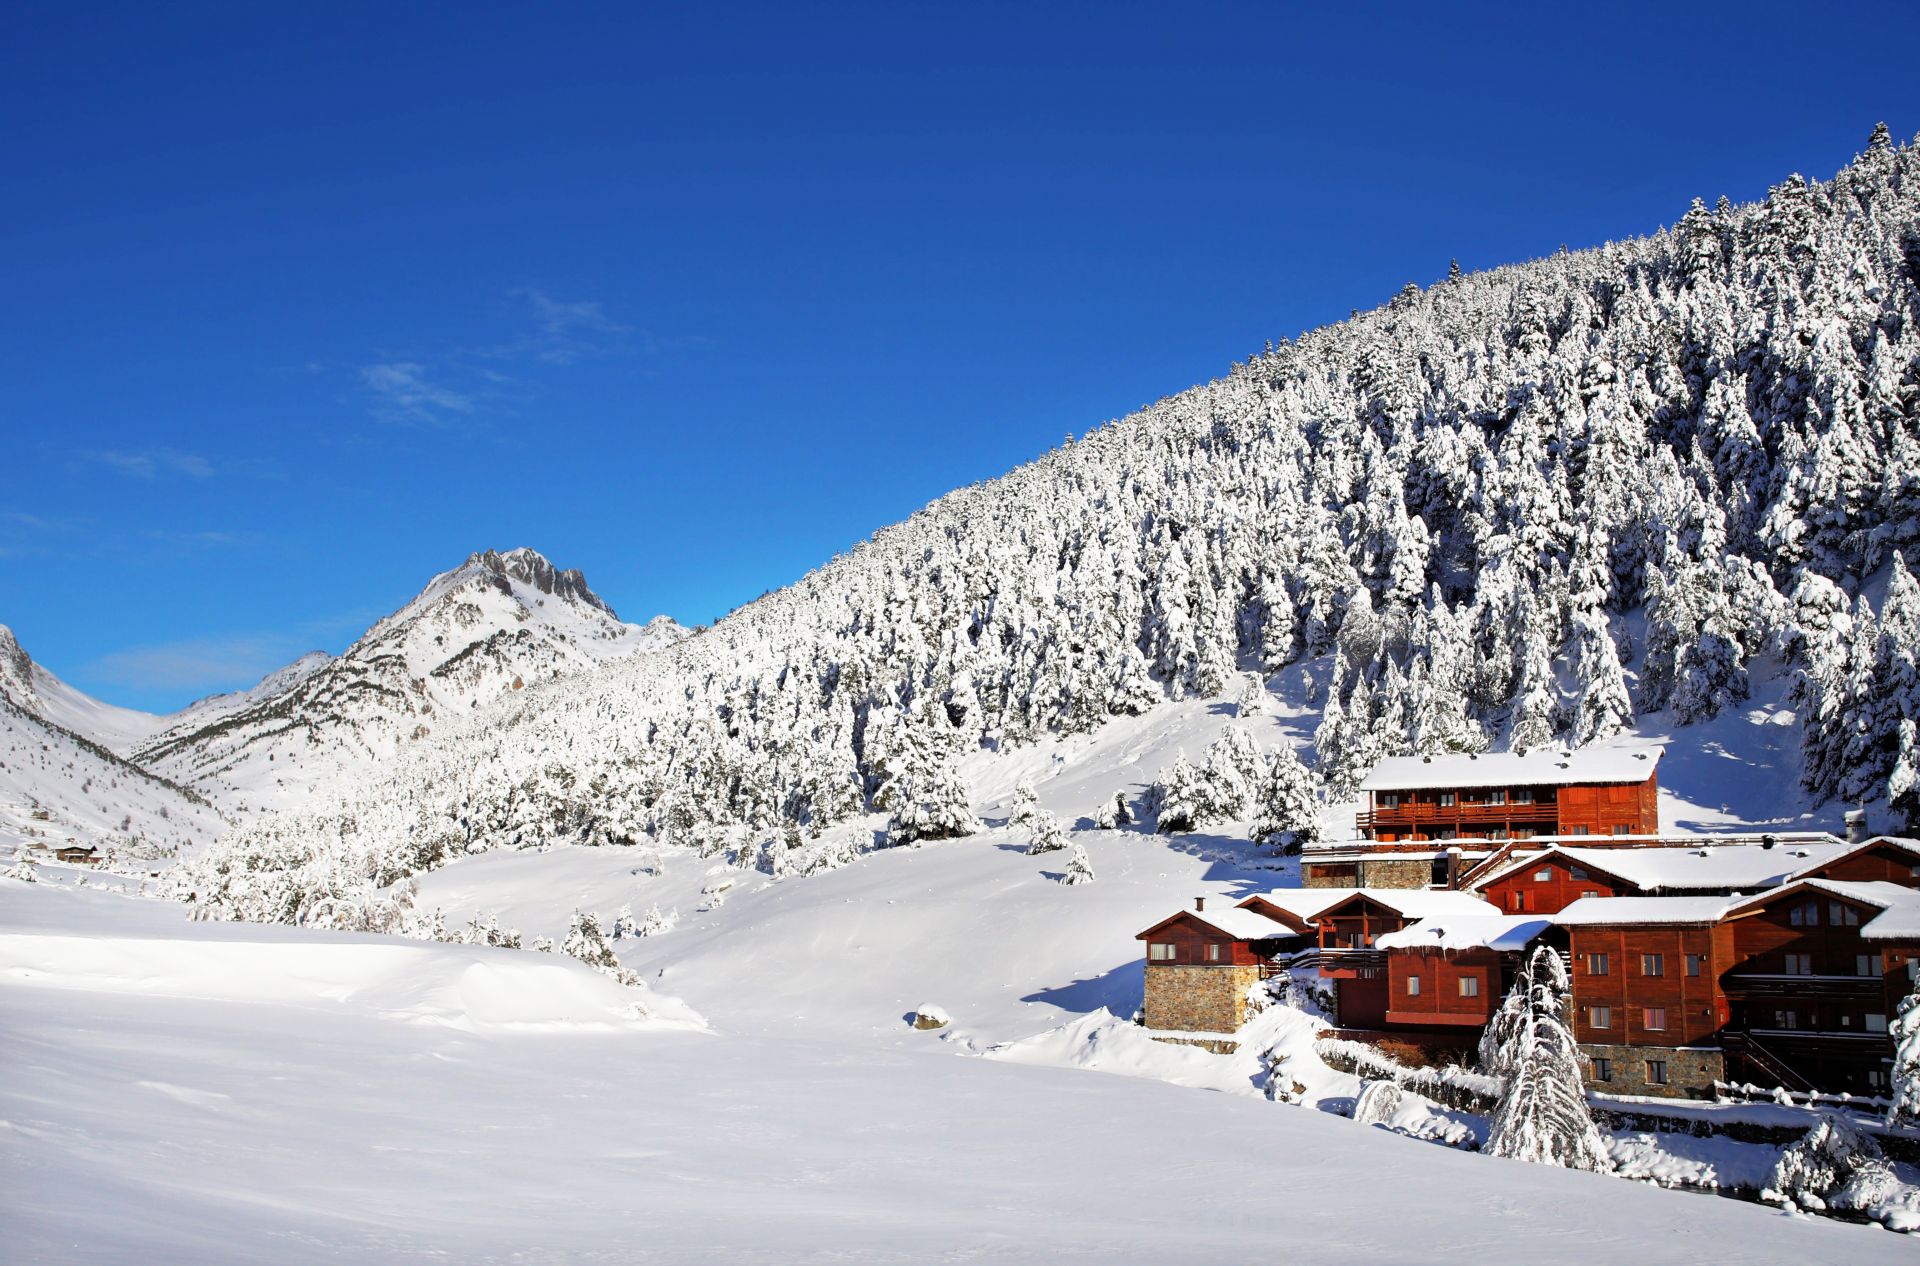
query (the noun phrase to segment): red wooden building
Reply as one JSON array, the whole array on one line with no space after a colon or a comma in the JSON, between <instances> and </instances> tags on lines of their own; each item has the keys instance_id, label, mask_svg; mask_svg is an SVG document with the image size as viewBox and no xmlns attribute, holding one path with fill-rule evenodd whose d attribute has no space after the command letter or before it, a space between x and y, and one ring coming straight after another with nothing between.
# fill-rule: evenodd
<instances>
[{"instance_id":1,"label":"red wooden building","mask_svg":"<svg viewBox=\"0 0 1920 1266\"><path fill-rule=\"evenodd\" d=\"M1658 834L1657 767L1662 748L1604 747L1570 752L1538 748L1530 753L1464 754L1384 759L1360 785L1365 807L1356 822L1359 837L1384 843L1415 843L1461 839L1505 840L1543 836L1629 836Z\"/></svg>"},{"instance_id":2,"label":"red wooden building","mask_svg":"<svg viewBox=\"0 0 1920 1266\"><path fill-rule=\"evenodd\" d=\"M1357 890L1323 909L1315 919L1320 976L1334 981L1338 1023L1347 1028L1380 1028L1388 1023L1389 997L1388 952L1378 944L1380 937L1399 932L1422 919L1485 916L1499 913L1483 901L1466 893L1409 889Z\"/></svg>"},{"instance_id":3,"label":"red wooden building","mask_svg":"<svg viewBox=\"0 0 1920 1266\"><path fill-rule=\"evenodd\" d=\"M1765 842L1721 845L1707 838L1630 848L1595 848L1557 844L1536 853L1511 857L1505 863L1467 880L1466 886L1503 911L1512 914L1552 914L1583 898L1629 896L1730 894L1771 888L1846 854L1850 847L1830 835L1765 837Z\"/></svg>"},{"instance_id":4,"label":"red wooden building","mask_svg":"<svg viewBox=\"0 0 1920 1266\"><path fill-rule=\"evenodd\" d=\"M1538 943L1559 943L1552 921L1538 917L1489 914L1433 917L1377 938L1376 945L1386 952L1388 997L1384 1017L1385 1025L1426 1030L1460 1028L1474 1030L1471 1041L1492 1016L1515 979L1523 957Z\"/></svg>"}]
</instances>

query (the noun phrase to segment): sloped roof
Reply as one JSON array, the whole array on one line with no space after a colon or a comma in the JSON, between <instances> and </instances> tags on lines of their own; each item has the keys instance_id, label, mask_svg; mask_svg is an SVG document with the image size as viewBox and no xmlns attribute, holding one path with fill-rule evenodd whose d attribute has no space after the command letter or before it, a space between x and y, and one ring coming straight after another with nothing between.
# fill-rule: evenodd
<instances>
[{"instance_id":1,"label":"sloped roof","mask_svg":"<svg viewBox=\"0 0 1920 1266\"><path fill-rule=\"evenodd\" d=\"M1741 910L1756 909L1795 892L1811 890L1845 898L1879 908L1881 913L1867 920L1860 928L1861 938L1871 940L1920 939L1920 889L1882 881L1865 882L1804 878L1792 882L1778 889L1746 898L1738 904Z\"/></svg>"},{"instance_id":2,"label":"sloped roof","mask_svg":"<svg viewBox=\"0 0 1920 1266\"><path fill-rule=\"evenodd\" d=\"M1179 918L1185 917L1205 925L1235 940L1257 940L1296 936L1295 932L1287 926L1254 911L1233 906L1216 910L1198 911L1189 909L1175 912L1163 918L1136 934L1136 940Z\"/></svg>"},{"instance_id":3,"label":"sloped roof","mask_svg":"<svg viewBox=\"0 0 1920 1266\"><path fill-rule=\"evenodd\" d=\"M1649 893L1751 889L1772 887L1852 851L1850 847L1837 841L1830 844L1782 844L1770 849L1754 844L1690 847L1598 848L1559 845L1511 862L1471 882L1476 891L1515 873L1545 863L1558 856L1571 865L1613 876Z\"/></svg>"},{"instance_id":4,"label":"sloped roof","mask_svg":"<svg viewBox=\"0 0 1920 1266\"><path fill-rule=\"evenodd\" d=\"M1437 788L1548 785L1575 783L1641 783L1652 775L1664 749L1658 746L1606 746L1567 751L1555 748L1534 749L1523 755L1512 753L1450 754L1430 756L1387 757L1359 785L1363 792Z\"/></svg>"},{"instance_id":5,"label":"sloped roof","mask_svg":"<svg viewBox=\"0 0 1920 1266\"><path fill-rule=\"evenodd\" d=\"M1346 891L1340 900L1322 908L1320 913L1324 914L1345 901L1361 896L1411 919L1420 919L1443 916L1495 915L1501 913L1497 907L1472 894L1453 890L1374 888L1360 888Z\"/></svg>"},{"instance_id":6,"label":"sloped roof","mask_svg":"<svg viewBox=\"0 0 1920 1266\"><path fill-rule=\"evenodd\" d=\"M1743 899L1724 896L1646 896L1636 897L1580 898L1550 918L1560 926L1593 926L1671 924L1710 924L1716 922Z\"/></svg>"},{"instance_id":7,"label":"sloped roof","mask_svg":"<svg viewBox=\"0 0 1920 1266\"><path fill-rule=\"evenodd\" d=\"M1254 901L1264 901L1303 920L1310 920L1328 907L1362 890L1350 887L1327 887L1323 888L1287 888L1252 894L1238 903L1238 907L1244 908Z\"/></svg>"},{"instance_id":8,"label":"sloped roof","mask_svg":"<svg viewBox=\"0 0 1920 1266\"><path fill-rule=\"evenodd\" d=\"M1542 915L1482 915L1428 917L1399 931L1381 935L1374 940L1377 948L1412 950L1426 949L1459 950L1486 948L1502 951L1520 951L1553 925L1553 920Z\"/></svg>"}]
</instances>

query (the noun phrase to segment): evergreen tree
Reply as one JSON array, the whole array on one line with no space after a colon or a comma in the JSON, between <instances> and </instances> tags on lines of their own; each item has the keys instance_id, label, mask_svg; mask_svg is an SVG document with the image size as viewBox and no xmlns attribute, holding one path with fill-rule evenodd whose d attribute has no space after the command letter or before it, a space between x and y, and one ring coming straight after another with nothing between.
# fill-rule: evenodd
<instances>
[{"instance_id":1,"label":"evergreen tree","mask_svg":"<svg viewBox=\"0 0 1920 1266\"><path fill-rule=\"evenodd\" d=\"M1036 855L1068 848L1070 843L1067 833L1057 817L1043 810L1039 810L1030 816L1028 822L1031 832L1027 854Z\"/></svg>"},{"instance_id":2,"label":"evergreen tree","mask_svg":"<svg viewBox=\"0 0 1920 1266\"><path fill-rule=\"evenodd\" d=\"M1061 877L1061 882L1068 885L1075 885L1093 882L1096 878L1090 859L1083 846L1075 841L1069 848L1065 871Z\"/></svg>"},{"instance_id":3,"label":"evergreen tree","mask_svg":"<svg viewBox=\"0 0 1920 1266\"><path fill-rule=\"evenodd\" d=\"M1886 1120L1889 1126L1920 1125L1920 983L1900 1002L1893 1022L1889 1025L1895 1048L1889 1107Z\"/></svg>"},{"instance_id":4,"label":"evergreen tree","mask_svg":"<svg viewBox=\"0 0 1920 1266\"><path fill-rule=\"evenodd\" d=\"M1191 832L1204 823L1208 806L1206 780L1201 770L1197 769L1181 753L1158 784L1156 797L1158 812L1156 830L1163 834Z\"/></svg>"},{"instance_id":5,"label":"evergreen tree","mask_svg":"<svg viewBox=\"0 0 1920 1266\"><path fill-rule=\"evenodd\" d=\"M1317 778L1298 757L1291 744L1278 747L1269 759L1260 789L1252 833L1255 840L1286 853L1295 853L1321 839L1320 798Z\"/></svg>"},{"instance_id":6,"label":"evergreen tree","mask_svg":"<svg viewBox=\"0 0 1920 1266\"><path fill-rule=\"evenodd\" d=\"M1564 966L1555 951L1543 946L1536 949L1513 987L1521 999L1503 1025L1505 1041L1489 1063L1502 1071L1504 1086L1491 1120L1485 1150L1492 1155L1581 1170L1602 1171L1612 1168L1606 1146L1588 1106L1578 1060L1578 1049L1565 1019L1568 982Z\"/></svg>"}]
</instances>

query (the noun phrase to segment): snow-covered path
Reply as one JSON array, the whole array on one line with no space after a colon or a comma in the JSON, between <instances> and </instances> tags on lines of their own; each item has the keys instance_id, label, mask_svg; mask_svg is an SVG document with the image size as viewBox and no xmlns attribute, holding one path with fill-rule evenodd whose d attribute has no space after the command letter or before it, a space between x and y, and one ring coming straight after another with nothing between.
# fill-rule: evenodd
<instances>
[{"instance_id":1,"label":"snow-covered path","mask_svg":"<svg viewBox=\"0 0 1920 1266\"><path fill-rule=\"evenodd\" d=\"M563 960L453 946L407 945L422 992L442 1000L432 1021L404 1018L404 979L382 969L378 990L348 988L341 961L364 953L367 938L181 922L177 908L82 890L36 891L0 883L0 1034L3 1225L8 1260L59 1262L657 1262L1145 1261L1484 1262L1490 1243L1518 1261L1591 1262L1911 1260L1911 1243L1883 1232L1428 1147L1315 1112L1163 1084L956 1056L931 1035L921 1048L877 1049L869 1043L701 1033L657 1023L508 1025L512 1008L547 1005L508 988L487 992L495 1024L463 1027L443 988L489 957L563 969L584 996L600 981ZM177 964L227 955L250 984L199 997ZM130 971L113 946L144 944L153 970ZM297 973L265 966L264 950L304 964ZM318 995L316 977L342 986Z\"/></svg>"}]
</instances>

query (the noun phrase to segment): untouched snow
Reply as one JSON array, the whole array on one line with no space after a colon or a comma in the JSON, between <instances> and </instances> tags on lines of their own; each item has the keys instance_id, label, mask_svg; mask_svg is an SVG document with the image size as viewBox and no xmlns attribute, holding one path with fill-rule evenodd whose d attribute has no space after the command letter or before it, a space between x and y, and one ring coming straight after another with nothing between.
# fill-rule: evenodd
<instances>
[{"instance_id":1,"label":"untouched snow","mask_svg":"<svg viewBox=\"0 0 1920 1266\"><path fill-rule=\"evenodd\" d=\"M3 1220L10 1260L103 1263L526 1261L612 1262L1241 1261L1275 1255L1324 1263L1484 1262L1490 1239L1521 1261L1687 1263L1733 1254L1746 1261L1910 1261L1910 1244L1874 1229L1784 1216L1758 1206L1679 1197L1646 1186L1475 1157L1254 1098L1201 1094L1146 1078L1096 1076L1002 1059L954 1059L932 1033L918 1052L753 1034L711 1035L646 1025L468 1029L406 1020L351 1001L357 971L332 954L366 939L284 929L264 937L181 922L176 908L103 893L1 884L0 1058L11 1072L0 1092L0 1146L10 1176ZM160 977L182 981L179 964L207 944L269 946L336 963L348 1001L317 1005L307 984L264 967L221 998L154 989L80 957L79 942L102 927L122 928L161 957ZM425 982L468 971L476 951L431 943L416 947ZM359 959L375 991L396 981L376 959ZM21 980L23 944L50 977ZM1392 1192L1394 1217L1380 1217L1381 1192Z\"/></svg>"}]
</instances>

